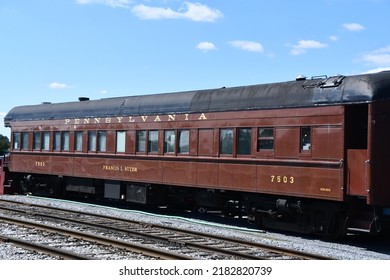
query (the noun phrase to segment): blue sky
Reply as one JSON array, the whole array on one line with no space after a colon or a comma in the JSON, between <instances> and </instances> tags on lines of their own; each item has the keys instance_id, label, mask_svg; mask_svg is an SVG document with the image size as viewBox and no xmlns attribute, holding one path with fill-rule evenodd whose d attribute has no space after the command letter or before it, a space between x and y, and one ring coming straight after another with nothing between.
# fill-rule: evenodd
<instances>
[{"instance_id":1,"label":"blue sky","mask_svg":"<svg viewBox=\"0 0 390 280\"><path fill-rule=\"evenodd\" d=\"M180 0L0 0L0 134L9 136L9 129L3 128L3 117L12 107L22 105L74 101L82 95L95 99L119 96L158 93L245 85L292 80L300 74L308 76L343 74L350 75L390 68L390 38L388 29L390 25L390 0L275 0L271 1L253 0L184 1Z\"/></svg>"}]
</instances>

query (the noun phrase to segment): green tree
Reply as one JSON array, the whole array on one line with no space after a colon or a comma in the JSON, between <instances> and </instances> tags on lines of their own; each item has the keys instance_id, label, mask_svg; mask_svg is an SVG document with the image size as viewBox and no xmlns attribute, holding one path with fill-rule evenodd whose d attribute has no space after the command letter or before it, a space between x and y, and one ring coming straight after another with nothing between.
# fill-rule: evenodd
<instances>
[{"instance_id":1,"label":"green tree","mask_svg":"<svg viewBox=\"0 0 390 280\"><path fill-rule=\"evenodd\" d=\"M10 147L10 143L8 137L4 136L0 134L0 155L3 155L8 152Z\"/></svg>"}]
</instances>

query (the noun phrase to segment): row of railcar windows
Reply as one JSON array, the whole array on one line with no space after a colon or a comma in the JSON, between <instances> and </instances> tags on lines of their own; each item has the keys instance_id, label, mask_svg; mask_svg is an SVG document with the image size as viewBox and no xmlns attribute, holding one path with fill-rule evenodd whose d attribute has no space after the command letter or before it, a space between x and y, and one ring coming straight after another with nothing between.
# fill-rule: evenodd
<instances>
[{"instance_id":1,"label":"row of railcar windows","mask_svg":"<svg viewBox=\"0 0 390 280\"><path fill-rule=\"evenodd\" d=\"M252 154L252 143L253 139L252 134L257 132L256 152L275 150L274 131L274 127L262 127L257 129L249 128L227 128L219 129L219 154L226 155L231 155L235 153L238 155L248 155ZM69 131L62 131L46 132L34 132L32 135L32 149L36 151L71 151L71 136ZM185 129L181 130L163 130L164 144L163 150L165 154L189 154L190 150L190 130ZM137 130L135 133L135 153L158 153L159 149L159 130ZM107 131L99 130L92 130L87 132L87 152L107 152ZM212 155L214 147L214 129L198 129L198 155ZM15 132L13 135L13 150L30 150L29 145L29 138L31 134L27 132ZM300 140L300 151L310 150L311 146L311 127L301 127ZM127 131L116 131L115 153L125 153L126 149ZM74 144L72 150L76 152L82 152L84 143L84 131L74 131Z\"/></svg>"},{"instance_id":2,"label":"row of railcar windows","mask_svg":"<svg viewBox=\"0 0 390 280\"><path fill-rule=\"evenodd\" d=\"M51 132L34 132L32 135L33 139L32 144L32 150L47 151L70 151L70 131L57 131L53 133L52 149L50 146ZM179 154L189 154L190 130L164 130L164 153L175 153L176 149ZM159 148L159 130L138 130L136 133L136 152L143 153L157 153ZM106 152L107 148L107 131L96 131L88 131L87 142L89 152ZM29 138L30 133L26 132L17 132L13 134L13 150L30 150L29 145ZM126 149L126 131L116 131L116 153L125 153ZM74 131L74 151L81 152L83 151L83 131ZM176 143L176 136L178 140Z\"/></svg>"}]
</instances>

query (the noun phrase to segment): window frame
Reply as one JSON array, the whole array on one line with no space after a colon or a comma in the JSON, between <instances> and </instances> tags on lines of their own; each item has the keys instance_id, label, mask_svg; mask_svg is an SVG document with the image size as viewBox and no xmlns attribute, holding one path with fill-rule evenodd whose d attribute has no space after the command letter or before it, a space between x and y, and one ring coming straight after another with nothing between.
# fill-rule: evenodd
<instances>
[{"instance_id":1,"label":"window frame","mask_svg":"<svg viewBox=\"0 0 390 280\"><path fill-rule=\"evenodd\" d=\"M147 149L149 155L149 153L153 154L157 154L159 150L159 130L148 130L147 133Z\"/></svg>"},{"instance_id":2,"label":"window frame","mask_svg":"<svg viewBox=\"0 0 390 280\"><path fill-rule=\"evenodd\" d=\"M237 156L248 156L252 155L252 139L253 129L250 127L240 127L236 129L236 152ZM240 131L243 131L246 130L248 134L245 138L240 138L241 134Z\"/></svg>"},{"instance_id":3,"label":"window frame","mask_svg":"<svg viewBox=\"0 0 390 280\"><path fill-rule=\"evenodd\" d=\"M21 132L20 135L20 149L23 150L29 150L29 133L27 132Z\"/></svg>"},{"instance_id":4,"label":"window frame","mask_svg":"<svg viewBox=\"0 0 390 280\"><path fill-rule=\"evenodd\" d=\"M62 139L62 135L61 131L54 131L53 134L53 140L52 138L53 144L53 151L57 151L55 152L61 151L62 144L61 143Z\"/></svg>"},{"instance_id":5,"label":"window frame","mask_svg":"<svg viewBox=\"0 0 390 280\"><path fill-rule=\"evenodd\" d=\"M33 131L33 150L36 151L40 151L42 147L41 144L42 146L42 135L40 131L39 132L35 131L34 133Z\"/></svg>"},{"instance_id":6,"label":"window frame","mask_svg":"<svg viewBox=\"0 0 390 280\"><path fill-rule=\"evenodd\" d=\"M61 134L61 151L70 151L70 132L68 131L62 131Z\"/></svg>"},{"instance_id":7,"label":"window frame","mask_svg":"<svg viewBox=\"0 0 390 280\"><path fill-rule=\"evenodd\" d=\"M50 139L51 139L50 135L51 133L47 131L43 131L41 134L41 150L44 151L50 151Z\"/></svg>"},{"instance_id":8,"label":"window frame","mask_svg":"<svg viewBox=\"0 0 390 280\"><path fill-rule=\"evenodd\" d=\"M258 127L257 136L256 151L260 153L270 153L274 152L275 148L275 127ZM262 136L261 133L267 131L272 131L272 136L266 135L268 136ZM264 147L270 145L271 142L272 144L272 148ZM262 146L261 142L265 142L266 144Z\"/></svg>"},{"instance_id":9,"label":"window frame","mask_svg":"<svg viewBox=\"0 0 390 280\"><path fill-rule=\"evenodd\" d=\"M77 152L83 152L84 141L83 140L84 136L84 132L82 131L75 131L74 134L74 151Z\"/></svg>"},{"instance_id":10,"label":"window frame","mask_svg":"<svg viewBox=\"0 0 390 280\"><path fill-rule=\"evenodd\" d=\"M136 130L136 143L135 147L136 149L136 153L142 154L146 154L147 148L147 130ZM143 135L140 134L142 133Z\"/></svg>"},{"instance_id":11,"label":"window frame","mask_svg":"<svg viewBox=\"0 0 390 280\"><path fill-rule=\"evenodd\" d=\"M189 155L190 151L190 130L188 129L179 129L177 133L177 153L181 155ZM182 137L184 132L186 136ZM183 140L183 137L185 139ZM185 147L187 148L184 148Z\"/></svg>"},{"instance_id":12,"label":"window frame","mask_svg":"<svg viewBox=\"0 0 390 280\"><path fill-rule=\"evenodd\" d=\"M220 128L219 131L219 154L225 156L233 156L234 152L235 138L235 129L233 128Z\"/></svg>"},{"instance_id":13,"label":"window frame","mask_svg":"<svg viewBox=\"0 0 390 280\"><path fill-rule=\"evenodd\" d=\"M97 143L96 148L97 146L97 152L102 153L108 152L107 151L107 135L108 135L107 131L103 130L98 130L97 133Z\"/></svg>"},{"instance_id":14,"label":"window frame","mask_svg":"<svg viewBox=\"0 0 390 280\"><path fill-rule=\"evenodd\" d=\"M97 131L95 130L89 130L88 133L88 152L97 152Z\"/></svg>"},{"instance_id":15,"label":"window frame","mask_svg":"<svg viewBox=\"0 0 390 280\"><path fill-rule=\"evenodd\" d=\"M176 153L176 139L177 139L176 135L176 131L171 129L167 129L169 130L164 130L164 154L168 154L172 155ZM172 139L173 137L173 141Z\"/></svg>"},{"instance_id":16,"label":"window frame","mask_svg":"<svg viewBox=\"0 0 390 280\"><path fill-rule=\"evenodd\" d=\"M312 149L312 127L310 126L301 126L300 129L300 142L299 140L300 148L299 146L300 153L305 154L310 154Z\"/></svg>"},{"instance_id":17,"label":"window frame","mask_svg":"<svg viewBox=\"0 0 390 280\"><path fill-rule=\"evenodd\" d=\"M127 139L126 131L124 130L119 130L117 131L116 132L116 140L115 149L116 153L125 153L126 151L126 137Z\"/></svg>"},{"instance_id":18,"label":"window frame","mask_svg":"<svg viewBox=\"0 0 390 280\"><path fill-rule=\"evenodd\" d=\"M13 132L12 137L12 149L15 150L21 150L21 133L19 132Z\"/></svg>"}]
</instances>

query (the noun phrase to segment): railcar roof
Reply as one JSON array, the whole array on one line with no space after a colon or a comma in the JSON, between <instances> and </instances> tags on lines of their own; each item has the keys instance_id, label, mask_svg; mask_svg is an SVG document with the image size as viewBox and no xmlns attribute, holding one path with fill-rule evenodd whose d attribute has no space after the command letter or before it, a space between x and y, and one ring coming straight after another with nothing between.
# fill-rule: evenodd
<instances>
[{"instance_id":1,"label":"railcar roof","mask_svg":"<svg viewBox=\"0 0 390 280\"><path fill-rule=\"evenodd\" d=\"M349 76L319 77L310 79L267 84L182 92L136 96L132 96L73 102L21 106L13 108L4 119L6 126L15 121L41 120L116 116L131 116L157 114L194 113L265 109L311 107L325 105L370 102L376 100L390 98L390 70L378 73Z\"/></svg>"}]
</instances>

